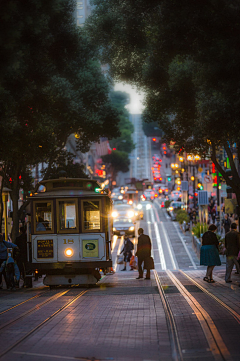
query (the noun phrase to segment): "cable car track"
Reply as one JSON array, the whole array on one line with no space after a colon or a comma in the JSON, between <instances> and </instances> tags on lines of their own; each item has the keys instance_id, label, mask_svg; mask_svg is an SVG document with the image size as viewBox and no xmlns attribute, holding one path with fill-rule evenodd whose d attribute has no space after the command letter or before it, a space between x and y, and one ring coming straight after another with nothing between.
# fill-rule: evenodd
<instances>
[{"instance_id":1,"label":"cable car track","mask_svg":"<svg viewBox=\"0 0 240 361\"><path fill-rule=\"evenodd\" d=\"M156 270L154 270L154 274L157 285L161 299L166 317L167 324L168 328L171 347L172 353L172 357L174 361L183 361L183 357L179 339L178 334L178 333L175 321L172 311L166 296L163 289L159 276Z\"/></svg>"},{"instance_id":2,"label":"cable car track","mask_svg":"<svg viewBox=\"0 0 240 361\"><path fill-rule=\"evenodd\" d=\"M0 316L5 313L10 311L15 308L22 305L23 304L29 301L39 297L48 292L49 291L45 291L45 292L40 293L30 298L15 305L1 312L0 311Z\"/></svg>"},{"instance_id":3,"label":"cable car track","mask_svg":"<svg viewBox=\"0 0 240 361\"><path fill-rule=\"evenodd\" d=\"M51 315L28 332L5 350L4 351L0 353L0 358L7 354L9 352L14 348L17 346L36 331L43 326L49 321L53 319L56 316L67 308L71 305L87 292L89 291L87 290L83 290L75 296ZM58 293L58 294L43 302L41 305L42 306L51 301L53 301L58 298L62 296L70 290L68 290ZM8 322L8 326L12 325L13 323L18 321L21 318L27 316L30 312L23 313L20 317L15 320ZM40 305L38 305L34 307L36 311L38 307ZM5 323L4 327L7 327ZM1 329L3 328L2 326Z\"/></svg>"},{"instance_id":4,"label":"cable car track","mask_svg":"<svg viewBox=\"0 0 240 361\"><path fill-rule=\"evenodd\" d=\"M17 317L5 323L0 326L0 330L2 330L4 328L8 327L13 324L17 322L19 320L38 310L43 306L53 301L67 293L70 290L66 290L56 294L44 301L40 303L39 303L33 307L31 309L24 312Z\"/></svg>"},{"instance_id":5,"label":"cable car track","mask_svg":"<svg viewBox=\"0 0 240 361\"><path fill-rule=\"evenodd\" d=\"M194 312L201 326L206 338L213 356L216 361L230 361L231 359L230 353L225 344L217 328L209 314L205 310L196 299L184 286L181 282L174 274L174 273L168 270L166 272L168 276L188 303Z\"/></svg>"},{"instance_id":6,"label":"cable car track","mask_svg":"<svg viewBox=\"0 0 240 361\"><path fill-rule=\"evenodd\" d=\"M236 320L240 325L240 315L225 303L222 301L217 297L213 294L207 290L191 277L184 272L185 271L179 270L180 272L192 282L200 289L206 294L210 297L212 298L217 302L231 314Z\"/></svg>"}]
</instances>

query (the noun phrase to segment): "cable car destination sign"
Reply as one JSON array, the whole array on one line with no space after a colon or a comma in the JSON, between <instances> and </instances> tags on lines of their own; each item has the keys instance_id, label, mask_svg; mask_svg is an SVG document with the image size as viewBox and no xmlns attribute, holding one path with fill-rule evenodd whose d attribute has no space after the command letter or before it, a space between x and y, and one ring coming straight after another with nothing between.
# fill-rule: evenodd
<instances>
[{"instance_id":1,"label":"cable car destination sign","mask_svg":"<svg viewBox=\"0 0 240 361\"><path fill-rule=\"evenodd\" d=\"M43 240L37 240L37 258L53 258L53 239L45 239Z\"/></svg>"}]
</instances>

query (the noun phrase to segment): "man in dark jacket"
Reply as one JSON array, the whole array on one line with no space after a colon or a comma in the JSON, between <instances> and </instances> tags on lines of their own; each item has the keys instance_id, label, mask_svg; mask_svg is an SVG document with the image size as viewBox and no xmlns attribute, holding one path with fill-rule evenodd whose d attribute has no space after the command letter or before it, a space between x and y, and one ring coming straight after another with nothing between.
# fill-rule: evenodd
<instances>
[{"instance_id":1,"label":"man in dark jacket","mask_svg":"<svg viewBox=\"0 0 240 361\"><path fill-rule=\"evenodd\" d=\"M237 224L232 222L231 227L231 231L226 234L225 239L225 245L227 253L226 252L227 259L226 263L226 267L225 282L228 283L232 282L231 278L231 274L234 264L235 264L238 273L240 273L240 267L238 262L237 259L238 254L240 250L240 236L238 232L237 231Z\"/></svg>"},{"instance_id":2,"label":"man in dark jacket","mask_svg":"<svg viewBox=\"0 0 240 361\"><path fill-rule=\"evenodd\" d=\"M5 261L7 261L8 254L7 251L8 248L17 248L17 245L10 242L5 241L2 234L0 232L0 266ZM3 272L4 278L7 286L8 288L8 285L5 270L3 270ZM2 288L2 274L0 271L0 288Z\"/></svg>"},{"instance_id":3,"label":"man in dark jacket","mask_svg":"<svg viewBox=\"0 0 240 361\"><path fill-rule=\"evenodd\" d=\"M139 279L143 278L143 271L142 264L144 261L144 265L147 261L147 260L151 255L151 241L148 235L144 235L143 233L143 229L139 227L138 232L139 235L138 240L136 256L138 257L138 267L139 275L137 279ZM150 279L150 269L147 269L146 279Z\"/></svg>"}]
</instances>

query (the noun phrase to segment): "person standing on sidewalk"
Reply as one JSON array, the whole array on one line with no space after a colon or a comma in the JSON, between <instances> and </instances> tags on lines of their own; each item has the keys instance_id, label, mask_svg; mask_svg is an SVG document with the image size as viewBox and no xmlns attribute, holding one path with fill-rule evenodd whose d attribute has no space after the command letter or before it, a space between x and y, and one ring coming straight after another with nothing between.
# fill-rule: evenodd
<instances>
[{"instance_id":1,"label":"person standing on sidewalk","mask_svg":"<svg viewBox=\"0 0 240 361\"><path fill-rule=\"evenodd\" d=\"M206 275L203 279L205 281L209 283L213 283L216 281L214 281L212 276L213 270L215 266L220 266L221 264L218 249L219 242L215 233L217 229L217 227L213 224L211 224L208 229L208 231L203 234L202 239L202 246L200 252L200 265L202 265L207 266L207 270Z\"/></svg>"},{"instance_id":2,"label":"person standing on sidewalk","mask_svg":"<svg viewBox=\"0 0 240 361\"><path fill-rule=\"evenodd\" d=\"M0 232L0 266L5 261L7 261L8 256L7 249L10 248L17 248L17 245L10 242L8 242L3 239L3 236ZM8 283L7 281L5 269L4 268L3 272L0 272L0 290L2 287L2 275L3 273L4 277L7 287L8 287Z\"/></svg>"},{"instance_id":3,"label":"person standing on sidewalk","mask_svg":"<svg viewBox=\"0 0 240 361\"><path fill-rule=\"evenodd\" d=\"M149 236L142 233L144 232L142 228L139 228L138 231L139 236L138 239L137 250L136 255L138 258L138 265L139 277L138 275L137 279L142 279L143 277L143 271L142 264L147 262L147 260L151 255L151 241ZM146 278L146 279L150 279L150 269L147 269Z\"/></svg>"},{"instance_id":4,"label":"person standing on sidewalk","mask_svg":"<svg viewBox=\"0 0 240 361\"><path fill-rule=\"evenodd\" d=\"M237 272L238 273L240 273L240 267L237 259L240 249L240 236L238 232L237 231L237 225L235 222L231 224L231 231L226 234L225 237L226 259L227 257L226 263L226 267L225 282L228 283L232 282L231 278L231 274L234 264L235 264Z\"/></svg>"},{"instance_id":5,"label":"person standing on sidewalk","mask_svg":"<svg viewBox=\"0 0 240 361\"><path fill-rule=\"evenodd\" d=\"M122 271L126 271L127 262L130 262L131 256L132 258L132 251L134 248L133 244L130 240L128 236L125 233L124 240L124 245L122 250L120 254L123 253L124 257L124 269L123 267ZM133 268L129 269L132 270L132 269Z\"/></svg>"},{"instance_id":6,"label":"person standing on sidewalk","mask_svg":"<svg viewBox=\"0 0 240 361\"><path fill-rule=\"evenodd\" d=\"M222 225L225 231L225 236L230 230L231 222L228 216L229 215L225 213L224 215L224 219L222 221Z\"/></svg>"}]
</instances>

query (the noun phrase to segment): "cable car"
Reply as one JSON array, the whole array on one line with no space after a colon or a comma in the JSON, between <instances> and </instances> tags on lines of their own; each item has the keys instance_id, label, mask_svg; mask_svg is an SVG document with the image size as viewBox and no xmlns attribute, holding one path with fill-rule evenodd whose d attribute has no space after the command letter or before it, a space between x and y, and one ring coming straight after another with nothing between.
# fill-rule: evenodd
<instances>
[{"instance_id":1,"label":"cable car","mask_svg":"<svg viewBox=\"0 0 240 361\"><path fill-rule=\"evenodd\" d=\"M106 270L107 268L112 266L111 250L112 221L110 216L112 203L107 191L101 189L97 181L86 179L60 178L60 179L41 181L38 192L32 195L30 199L30 207L31 221L28 227L28 254L31 270L39 275L45 275L43 283L48 286L82 284L96 284L101 277L100 273L100 269Z\"/></svg>"},{"instance_id":2,"label":"cable car","mask_svg":"<svg viewBox=\"0 0 240 361\"><path fill-rule=\"evenodd\" d=\"M138 203L139 197L138 190L134 187L129 187L125 192L125 198L127 201L127 203L131 205L136 204Z\"/></svg>"}]
</instances>

